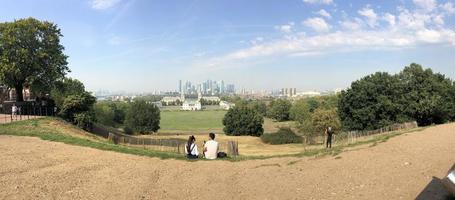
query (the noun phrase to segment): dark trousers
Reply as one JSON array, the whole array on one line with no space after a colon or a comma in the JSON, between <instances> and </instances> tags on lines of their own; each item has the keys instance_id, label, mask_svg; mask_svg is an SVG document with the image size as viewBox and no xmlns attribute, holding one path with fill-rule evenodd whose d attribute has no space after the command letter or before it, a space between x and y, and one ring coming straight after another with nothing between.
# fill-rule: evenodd
<instances>
[{"instance_id":1,"label":"dark trousers","mask_svg":"<svg viewBox=\"0 0 455 200\"><path fill-rule=\"evenodd\" d=\"M332 144L332 136L330 133L328 136L327 134L326 148L331 148Z\"/></svg>"}]
</instances>

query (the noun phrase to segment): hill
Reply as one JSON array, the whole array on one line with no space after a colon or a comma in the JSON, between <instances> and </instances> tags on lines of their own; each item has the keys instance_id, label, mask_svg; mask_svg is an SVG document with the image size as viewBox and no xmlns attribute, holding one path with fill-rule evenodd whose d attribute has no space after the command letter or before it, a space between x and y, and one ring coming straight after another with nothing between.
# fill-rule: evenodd
<instances>
[{"instance_id":1,"label":"hill","mask_svg":"<svg viewBox=\"0 0 455 200\"><path fill-rule=\"evenodd\" d=\"M9 198L28 199L32 198L47 199L53 198L74 199L228 199L414 199L419 195L425 199L445 199L446 192L436 184L438 178L442 178L455 161L455 123L426 128L420 131L399 135L386 142L375 145L366 145L351 149L334 156L312 157L288 157L238 162L213 161L205 162L191 162L143 157L57 143L28 137L0 136L0 159L2 163L0 167L0 199Z\"/></svg>"}]
</instances>

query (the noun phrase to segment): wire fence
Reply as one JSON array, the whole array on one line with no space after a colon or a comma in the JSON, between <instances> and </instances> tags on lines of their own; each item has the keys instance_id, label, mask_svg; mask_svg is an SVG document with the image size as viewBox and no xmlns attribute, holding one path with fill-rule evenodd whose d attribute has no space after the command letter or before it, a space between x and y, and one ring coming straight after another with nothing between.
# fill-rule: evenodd
<instances>
[{"instance_id":1,"label":"wire fence","mask_svg":"<svg viewBox=\"0 0 455 200\"><path fill-rule=\"evenodd\" d=\"M9 123L11 122L25 120L38 118L44 116L54 116L56 115L56 111L55 107L44 106L32 105L26 105L18 106L14 109L13 110L12 106L8 106L2 105L0 108L0 123Z\"/></svg>"},{"instance_id":2,"label":"wire fence","mask_svg":"<svg viewBox=\"0 0 455 200\"><path fill-rule=\"evenodd\" d=\"M408 122L399 124L395 124L378 129L374 130L362 131L350 131L342 132L333 135L333 141L332 139L333 144L350 144L355 143L360 141L364 141L370 139L372 135L373 136L381 134L388 133L395 131L410 129L417 128L418 126L417 122L413 121L414 122ZM306 138L306 142L313 144L325 144L327 138L324 134L319 136L312 137L310 138Z\"/></svg>"},{"instance_id":3,"label":"wire fence","mask_svg":"<svg viewBox=\"0 0 455 200\"><path fill-rule=\"evenodd\" d=\"M185 154L185 148L187 141L183 139L177 138L169 138L163 139L151 138L139 137L122 134L110 132L108 134L108 140L113 142L115 144L120 144L129 145L137 147L143 147L144 149L148 149L169 152L180 154ZM228 155L236 156L239 154L238 147L238 142L234 141L228 141L224 143L219 142L219 152L228 152Z\"/></svg>"}]
</instances>

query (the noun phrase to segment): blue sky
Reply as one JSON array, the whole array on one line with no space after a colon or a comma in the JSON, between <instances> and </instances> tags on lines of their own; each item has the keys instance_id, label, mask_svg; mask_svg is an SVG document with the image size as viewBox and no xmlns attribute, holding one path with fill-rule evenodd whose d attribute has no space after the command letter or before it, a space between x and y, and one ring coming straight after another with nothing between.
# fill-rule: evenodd
<instances>
[{"instance_id":1,"label":"blue sky","mask_svg":"<svg viewBox=\"0 0 455 200\"><path fill-rule=\"evenodd\" d=\"M322 90L348 87L351 82L365 75L378 71L397 72L412 62L416 62L455 79L455 63L453 59L455 52L455 2L451 0L389 0L385 1L311 0L173 0L67 0L63 1L53 0L0 0L0 21L10 21L29 16L54 22L60 27L64 36L62 42L66 49L65 53L69 56L70 76L82 80L89 90L107 89L113 91L150 92L157 90L177 89L178 80L201 81L207 79L224 80L249 89L268 89L294 86L300 90Z\"/></svg>"}]
</instances>

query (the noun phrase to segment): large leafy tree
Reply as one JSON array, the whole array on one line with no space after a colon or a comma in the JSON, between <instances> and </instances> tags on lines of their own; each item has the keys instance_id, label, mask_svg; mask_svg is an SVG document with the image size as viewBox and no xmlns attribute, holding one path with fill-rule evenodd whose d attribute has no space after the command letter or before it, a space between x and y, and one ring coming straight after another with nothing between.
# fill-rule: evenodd
<instances>
[{"instance_id":1,"label":"large leafy tree","mask_svg":"<svg viewBox=\"0 0 455 200\"><path fill-rule=\"evenodd\" d=\"M55 82L54 86L50 93L52 99L54 100L57 107L61 108L63 104L64 99L69 96L72 95L82 94L85 93L85 88L83 83L76 79L69 78L65 78L63 79Z\"/></svg>"},{"instance_id":2,"label":"large leafy tree","mask_svg":"<svg viewBox=\"0 0 455 200\"><path fill-rule=\"evenodd\" d=\"M146 102L142 100L132 102L130 108L126 116L126 120L127 126L137 132L142 134L155 132L160 129L159 123L160 125L160 111L158 107L153 104Z\"/></svg>"},{"instance_id":3,"label":"large leafy tree","mask_svg":"<svg viewBox=\"0 0 455 200\"><path fill-rule=\"evenodd\" d=\"M398 103L402 95L400 80L396 77L384 72L377 72L352 83L350 88L342 92L340 98L338 106L338 112L344 127L351 130L377 129L405 119L402 105Z\"/></svg>"},{"instance_id":4,"label":"large leafy tree","mask_svg":"<svg viewBox=\"0 0 455 200\"><path fill-rule=\"evenodd\" d=\"M261 136L264 131L262 125L264 121L263 116L259 113L255 109L244 106L239 107L235 107L230 109L225 115L223 119L224 131L226 135L241 136L239 135Z\"/></svg>"},{"instance_id":5,"label":"large leafy tree","mask_svg":"<svg viewBox=\"0 0 455 200\"><path fill-rule=\"evenodd\" d=\"M421 65L413 63L409 66L405 67L403 71L400 72L399 77L403 86L403 97L400 102L403 105L405 114L417 121L419 125L429 125L434 123L438 124L448 121L455 110L453 110L453 106L455 99L451 94L452 86L453 88L452 81L441 74L435 73L430 69L423 69Z\"/></svg>"},{"instance_id":6,"label":"large leafy tree","mask_svg":"<svg viewBox=\"0 0 455 200\"><path fill-rule=\"evenodd\" d=\"M270 104L270 109L268 110L269 114L268 112L269 117L270 117L278 121L286 121L290 119L290 109L292 105L290 101L281 99L277 99L279 100L273 101Z\"/></svg>"},{"instance_id":7,"label":"large leafy tree","mask_svg":"<svg viewBox=\"0 0 455 200\"><path fill-rule=\"evenodd\" d=\"M43 95L49 92L56 80L62 79L69 70L67 66L67 57L63 52L64 48L60 43L60 38L62 35L59 28L54 24L50 22L37 20L32 18L18 20L11 22L0 23L0 81L9 87L15 89L17 96L17 101L23 101L23 95L22 91L24 87L30 87L36 95Z\"/></svg>"}]
</instances>

